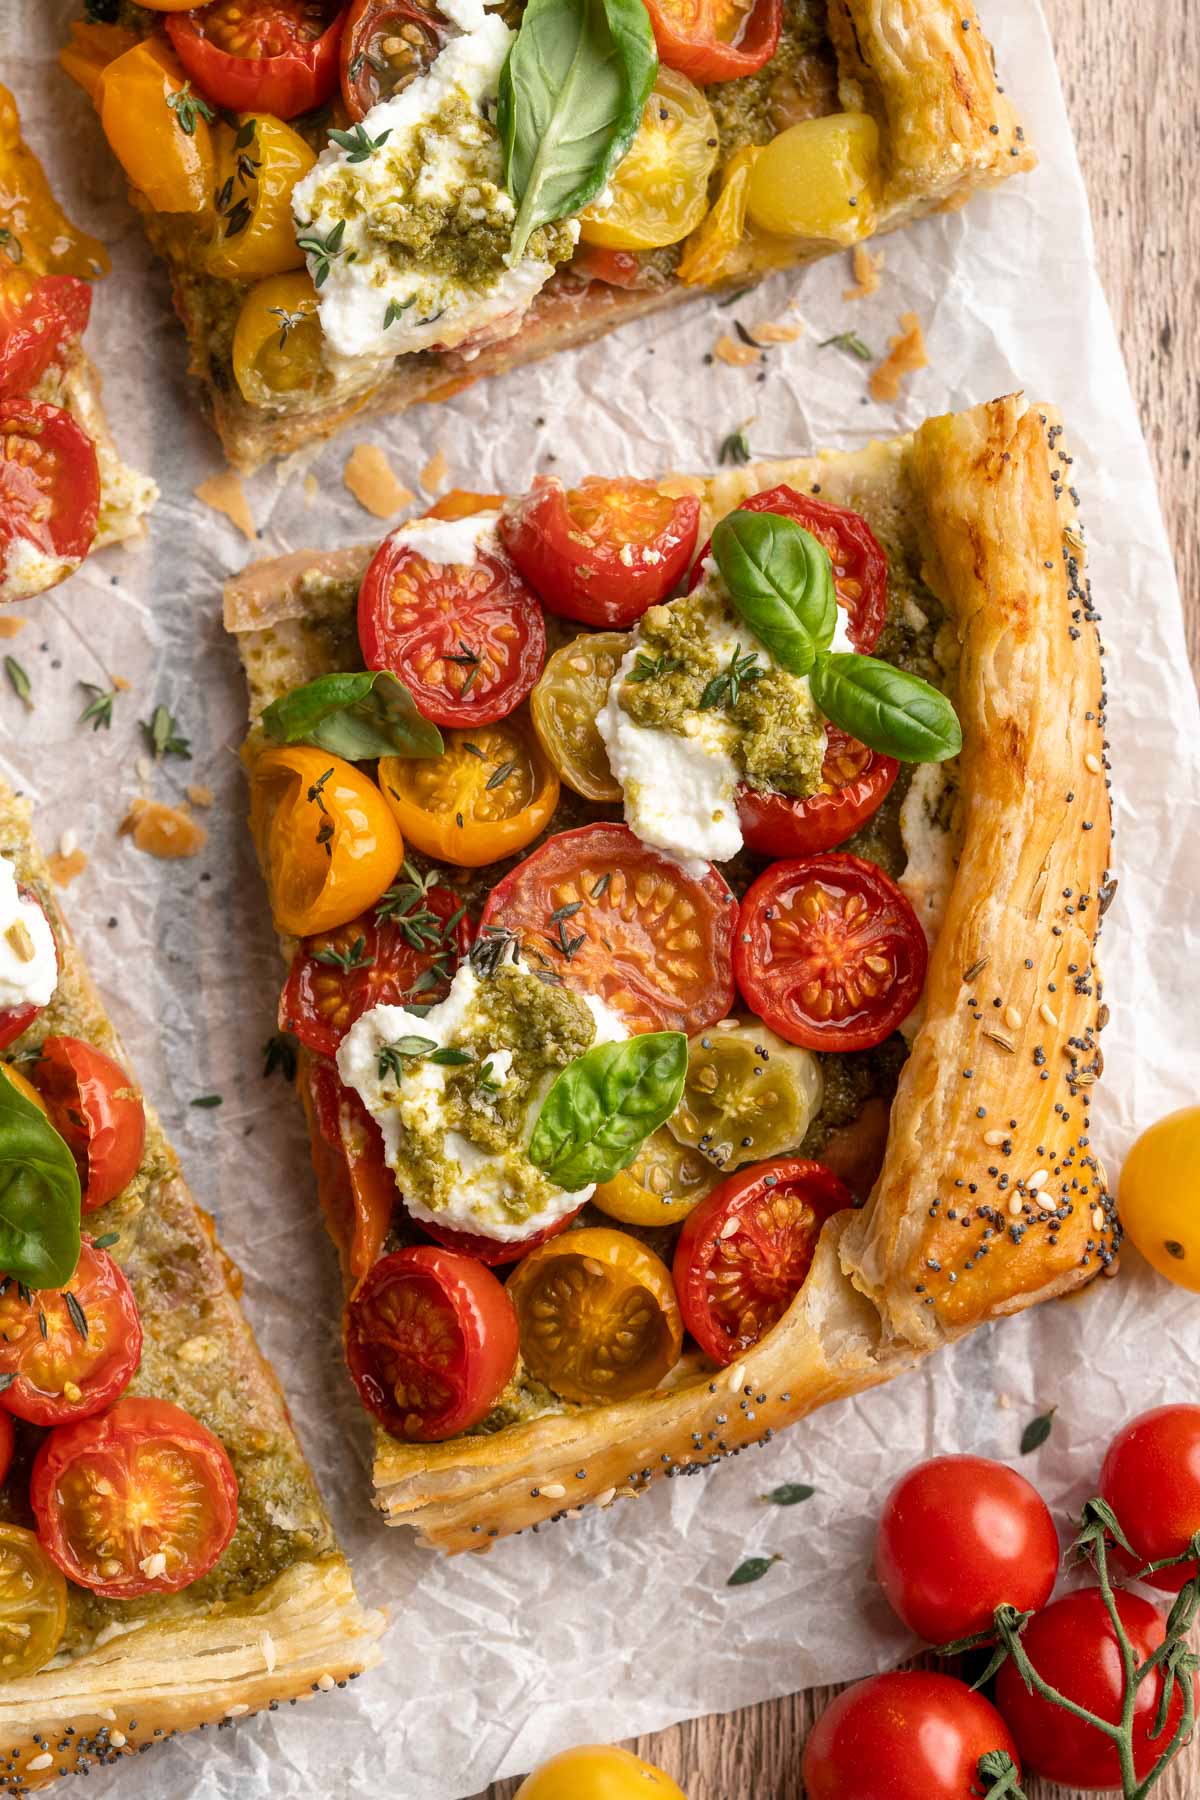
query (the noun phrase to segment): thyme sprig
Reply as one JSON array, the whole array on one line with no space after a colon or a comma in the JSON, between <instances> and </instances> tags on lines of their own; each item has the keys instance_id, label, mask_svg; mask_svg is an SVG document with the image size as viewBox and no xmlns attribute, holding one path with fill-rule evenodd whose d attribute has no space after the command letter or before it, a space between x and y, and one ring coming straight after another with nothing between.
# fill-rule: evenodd
<instances>
[{"instance_id":1,"label":"thyme sprig","mask_svg":"<svg viewBox=\"0 0 1200 1800\"><path fill-rule=\"evenodd\" d=\"M707 683L700 697L698 710L711 710L721 706L734 707L739 700L742 687L757 682L765 672L758 663L758 654L755 650L743 653L735 646L724 669Z\"/></svg>"},{"instance_id":2,"label":"thyme sprig","mask_svg":"<svg viewBox=\"0 0 1200 1800\"><path fill-rule=\"evenodd\" d=\"M386 129L373 140L359 121L348 131L331 129L328 134L331 141L347 152L347 162L351 164L361 163L384 145L391 134L391 128Z\"/></svg>"},{"instance_id":3,"label":"thyme sprig","mask_svg":"<svg viewBox=\"0 0 1200 1800\"><path fill-rule=\"evenodd\" d=\"M636 655L634 665L627 678L630 682L639 684L668 674L682 671L686 665L681 659L663 651L657 658L650 657L647 653L640 651Z\"/></svg>"},{"instance_id":4,"label":"thyme sprig","mask_svg":"<svg viewBox=\"0 0 1200 1800\"><path fill-rule=\"evenodd\" d=\"M340 950L331 945L313 952L313 960L324 965L338 968L343 974L352 972L358 969L373 966L374 956L367 952L365 936L359 934L348 949Z\"/></svg>"},{"instance_id":5,"label":"thyme sprig","mask_svg":"<svg viewBox=\"0 0 1200 1800\"><path fill-rule=\"evenodd\" d=\"M867 362L872 361L874 353L858 334L852 331L846 331L832 336L820 342L818 348L834 346L862 361Z\"/></svg>"},{"instance_id":6,"label":"thyme sprig","mask_svg":"<svg viewBox=\"0 0 1200 1800\"><path fill-rule=\"evenodd\" d=\"M94 731L112 729L113 710L117 689L106 690L94 683L82 681L78 684L90 698L78 717L77 723L82 724L90 722Z\"/></svg>"},{"instance_id":7,"label":"thyme sprig","mask_svg":"<svg viewBox=\"0 0 1200 1800\"><path fill-rule=\"evenodd\" d=\"M180 89L167 96L166 105L173 115L180 130L189 138L194 137L198 120L202 119L211 124L216 116L214 110L203 97L193 91L190 82L185 82Z\"/></svg>"},{"instance_id":8,"label":"thyme sprig","mask_svg":"<svg viewBox=\"0 0 1200 1800\"><path fill-rule=\"evenodd\" d=\"M160 704L155 707L149 719L141 721L141 729L147 745L157 762L168 755L191 761L190 741L179 733L177 722L168 708Z\"/></svg>"},{"instance_id":9,"label":"thyme sprig","mask_svg":"<svg viewBox=\"0 0 1200 1800\"><path fill-rule=\"evenodd\" d=\"M346 221L340 218L324 238L311 230L297 237L298 247L314 262L313 277L314 286L319 290L328 277L333 261L343 254L343 243Z\"/></svg>"}]
</instances>

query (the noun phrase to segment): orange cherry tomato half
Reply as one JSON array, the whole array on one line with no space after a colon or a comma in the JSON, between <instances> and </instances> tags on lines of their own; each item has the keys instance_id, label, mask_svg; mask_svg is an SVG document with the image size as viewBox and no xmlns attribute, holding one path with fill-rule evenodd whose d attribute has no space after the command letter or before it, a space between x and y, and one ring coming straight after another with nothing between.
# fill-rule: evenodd
<instances>
[{"instance_id":1,"label":"orange cherry tomato half","mask_svg":"<svg viewBox=\"0 0 1200 1800\"><path fill-rule=\"evenodd\" d=\"M335 930L375 904L391 884L403 858L403 843L397 825L376 784L354 764L311 746L296 745L262 750L251 763L250 825L267 885L276 929L299 937Z\"/></svg>"},{"instance_id":2,"label":"orange cherry tomato half","mask_svg":"<svg viewBox=\"0 0 1200 1800\"><path fill-rule=\"evenodd\" d=\"M924 931L904 894L876 865L845 853L828 852L801 860L773 863L752 885L742 900L734 956L737 984L755 1012L791 1043L826 1051L864 1050L882 1042L913 1009L924 987L928 954Z\"/></svg>"},{"instance_id":3,"label":"orange cherry tomato half","mask_svg":"<svg viewBox=\"0 0 1200 1800\"><path fill-rule=\"evenodd\" d=\"M464 726L491 723L509 714L527 695L540 674L545 658L545 622L540 604L499 546L478 548L470 562L441 564L428 559L394 533L381 544L364 577L358 603L358 634L367 668L389 670L409 687L421 712L439 725Z\"/></svg>"},{"instance_id":4,"label":"orange cherry tomato half","mask_svg":"<svg viewBox=\"0 0 1200 1800\"><path fill-rule=\"evenodd\" d=\"M330 1220L335 1241L347 1235L346 1258L351 1276L357 1280L364 1276L380 1256L399 1197L394 1173L387 1164L381 1131L355 1091L343 1083L334 1063L314 1056L308 1071L309 1089L320 1133L327 1145L341 1158L345 1170L348 1214Z\"/></svg>"},{"instance_id":5,"label":"orange cherry tomato half","mask_svg":"<svg viewBox=\"0 0 1200 1800\"><path fill-rule=\"evenodd\" d=\"M462 867L481 867L522 851L549 825L560 796L559 778L524 716L469 730L445 731L443 755L435 758L382 758L379 765L379 783L406 841L427 856Z\"/></svg>"},{"instance_id":6,"label":"orange cherry tomato half","mask_svg":"<svg viewBox=\"0 0 1200 1800\"><path fill-rule=\"evenodd\" d=\"M339 50L345 13L338 0L213 0L201 8L166 19L166 29L182 66L208 100L233 111L261 111L286 120L324 104L338 86Z\"/></svg>"},{"instance_id":7,"label":"orange cherry tomato half","mask_svg":"<svg viewBox=\"0 0 1200 1800\"><path fill-rule=\"evenodd\" d=\"M102 1596L119 1599L180 1591L211 1570L234 1535L238 1516L238 1484L227 1451L211 1431L187 1411L165 1400L126 1396L102 1414L53 1428L37 1452L31 1475L30 1498L41 1545L68 1579Z\"/></svg>"},{"instance_id":8,"label":"orange cherry tomato half","mask_svg":"<svg viewBox=\"0 0 1200 1800\"><path fill-rule=\"evenodd\" d=\"M100 495L98 463L95 445L65 409L20 398L0 400L0 583L17 541L21 539L43 555L76 563L86 555L96 533Z\"/></svg>"},{"instance_id":9,"label":"orange cherry tomato half","mask_svg":"<svg viewBox=\"0 0 1200 1800\"><path fill-rule=\"evenodd\" d=\"M704 1352L723 1366L752 1348L786 1312L808 1276L822 1226L833 1213L853 1205L853 1196L840 1180L818 1162L786 1158L753 1165L725 1180L697 1205L683 1225L674 1256L674 1277L685 1324Z\"/></svg>"},{"instance_id":10,"label":"orange cherry tomato half","mask_svg":"<svg viewBox=\"0 0 1200 1800\"><path fill-rule=\"evenodd\" d=\"M393 1252L376 1263L353 1294L346 1311L345 1350L348 1367L365 1406L393 1435L407 1441L441 1441L484 1420L512 1376L518 1356L518 1321L508 1294L492 1272L474 1259L432 1244Z\"/></svg>"},{"instance_id":11,"label":"orange cherry tomato half","mask_svg":"<svg viewBox=\"0 0 1200 1800\"><path fill-rule=\"evenodd\" d=\"M728 81L756 73L769 61L779 46L784 0L753 0L749 10L732 0L646 0L661 62L701 84Z\"/></svg>"},{"instance_id":12,"label":"orange cherry tomato half","mask_svg":"<svg viewBox=\"0 0 1200 1800\"><path fill-rule=\"evenodd\" d=\"M44 1009L41 1005L28 1003L0 1008L0 1050L5 1049L24 1033ZM22 885L19 889L21 898L26 904L36 906L50 926L49 917L35 896ZM2 493L3 476L0 468L0 581L3 577L3 553L4 547ZM57 936L55 938L56 959L61 970L61 957L58 952Z\"/></svg>"},{"instance_id":13,"label":"orange cherry tomato half","mask_svg":"<svg viewBox=\"0 0 1200 1800\"><path fill-rule=\"evenodd\" d=\"M44 1041L30 1076L46 1104L52 1122L69 1147L79 1170L83 1213L93 1212L121 1193L139 1170L145 1141L145 1114L142 1099L130 1077L114 1060L82 1039L53 1035Z\"/></svg>"},{"instance_id":14,"label":"orange cherry tomato half","mask_svg":"<svg viewBox=\"0 0 1200 1800\"><path fill-rule=\"evenodd\" d=\"M827 743L819 790L804 800L742 786L738 794L738 817L746 849L756 855L773 858L800 857L833 848L855 833L878 809L896 781L900 763L857 741L831 722L826 725Z\"/></svg>"},{"instance_id":15,"label":"orange cherry tomato half","mask_svg":"<svg viewBox=\"0 0 1200 1800\"><path fill-rule=\"evenodd\" d=\"M70 275L30 276L18 268L0 276L0 396L11 396L27 392L62 351L83 334L91 314L91 283Z\"/></svg>"},{"instance_id":16,"label":"orange cherry tomato half","mask_svg":"<svg viewBox=\"0 0 1200 1800\"><path fill-rule=\"evenodd\" d=\"M517 569L551 612L594 626L629 627L651 606L669 595L686 572L698 535L699 503L695 496L668 497L652 482L591 476L569 491L558 477L538 476L529 494L512 503L501 515L500 535Z\"/></svg>"},{"instance_id":17,"label":"orange cherry tomato half","mask_svg":"<svg viewBox=\"0 0 1200 1800\"><path fill-rule=\"evenodd\" d=\"M128 1280L110 1255L84 1236L75 1273L62 1289L22 1291L16 1282L6 1281L0 1301L0 1408L37 1425L57 1425L98 1414L126 1390L140 1362L143 1334L135 1299Z\"/></svg>"},{"instance_id":18,"label":"orange cherry tomato half","mask_svg":"<svg viewBox=\"0 0 1200 1800\"><path fill-rule=\"evenodd\" d=\"M874 650L887 618L888 558L863 517L854 511L802 494L783 484L739 502L739 510L771 513L791 519L817 538L831 557L837 601L848 612L847 629L854 649L864 655ZM707 541L696 559L688 591L700 581L712 541Z\"/></svg>"},{"instance_id":19,"label":"orange cherry tomato half","mask_svg":"<svg viewBox=\"0 0 1200 1800\"><path fill-rule=\"evenodd\" d=\"M481 916L480 929L499 927L517 933L528 956L579 988L599 996L624 1018L632 1032L680 1030L692 1035L729 1013L734 999L732 955L737 903L722 876L712 867L701 877L690 875L678 863L646 845L622 824L597 824L552 836L492 889Z\"/></svg>"},{"instance_id":20,"label":"orange cherry tomato half","mask_svg":"<svg viewBox=\"0 0 1200 1800\"><path fill-rule=\"evenodd\" d=\"M341 44L340 71L342 95L352 119L361 120L373 106L396 95L412 81L425 73L456 29L438 10L398 0L351 0Z\"/></svg>"}]
</instances>

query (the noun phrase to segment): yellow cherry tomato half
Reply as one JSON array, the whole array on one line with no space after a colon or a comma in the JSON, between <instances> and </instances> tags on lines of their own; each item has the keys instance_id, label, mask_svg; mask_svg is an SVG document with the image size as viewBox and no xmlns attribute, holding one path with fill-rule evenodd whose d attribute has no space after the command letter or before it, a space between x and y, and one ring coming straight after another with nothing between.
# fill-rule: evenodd
<instances>
[{"instance_id":1,"label":"yellow cherry tomato half","mask_svg":"<svg viewBox=\"0 0 1200 1800\"><path fill-rule=\"evenodd\" d=\"M138 43L138 34L120 25L75 20L71 23L69 41L59 53L60 64L64 71L94 102L103 70L118 57Z\"/></svg>"},{"instance_id":2,"label":"yellow cherry tomato half","mask_svg":"<svg viewBox=\"0 0 1200 1800\"><path fill-rule=\"evenodd\" d=\"M264 749L251 765L251 828L266 881L274 920L278 930L300 937L332 930L374 906L391 883L403 859L402 835L378 787L356 766L316 747L296 745Z\"/></svg>"},{"instance_id":3,"label":"yellow cherry tomato half","mask_svg":"<svg viewBox=\"0 0 1200 1800\"><path fill-rule=\"evenodd\" d=\"M606 1183L598 1185L592 1197L594 1206L621 1223L646 1227L665 1226L682 1221L721 1178L720 1172L696 1149L680 1143L664 1126L650 1135L631 1164Z\"/></svg>"},{"instance_id":4,"label":"yellow cherry tomato half","mask_svg":"<svg viewBox=\"0 0 1200 1800\"><path fill-rule=\"evenodd\" d=\"M633 143L611 176L603 205L598 200L580 216L580 231L584 241L617 249L647 249L678 243L700 223L708 207L708 182L717 161L719 141L715 118L701 88L679 73L662 65Z\"/></svg>"},{"instance_id":5,"label":"yellow cherry tomato half","mask_svg":"<svg viewBox=\"0 0 1200 1800\"><path fill-rule=\"evenodd\" d=\"M27 275L68 274L90 279L108 272L111 266L108 254L98 240L77 229L65 215L54 196L42 165L23 140L16 104L11 92L0 82L0 234L0 241L6 248L2 263L5 272L11 268L10 258L19 255L22 268Z\"/></svg>"},{"instance_id":6,"label":"yellow cherry tomato half","mask_svg":"<svg viewBox=\"0 0 1200 1800\"><path fill-rule=\"evenodd\" d=\"M875 227L880 174L878 126L868 113L839 113L802 121L788 128L765 147L752 168L747 199L748 214L753 223L775 236L852 245L870 234Z\"/></svg>"},{"instance_id":7,"label":"yellow cherry tomato half","mask_svg":"<svg viewBox=\"0 0 1200 1800\"><path fill-rule=\"evenodd\" d=\"M94 96L106 138L130 182L158 213L199 214L212 207L216 159L208 117L212 111L195 92L167 43L149 37L108 64L101 73Z\"/></svg>"},{"instance_id":8,"label":"yellow cherry tomato half","mask_svg":"<svg viewBox=\"0 0 1200 1800\"><path fill-rule=\"evenodd\" d=\"M4 1523L0 1525L0 1683L33 1674L54 1656L66 1627L67 1593L65 1578L43 1550L34 1532L16 1525Z\"/></svg>"},{"instance_id":9,"label":"yellow cherry tomato half","mask_svg":"<svg viewBox=\"0 0 1200 1800\"><path fill-rule=\"evenodd\" d=\"M471 729L443 729L444 754L435 758L381 758L379 765L379 783L407 843L426 855L461 867L478 868L512 855L527 847L550 821L559 800L560 781L528 724L517 714L504 720Z\"/></svg>"},{"instance_id":10,"label":"yellow cherry tomato half","mask_svg":"<svg viewBox=\"0 0 1200 1800\"><path fill-rule=\"evenodd\" d=\"M736 151L723 171L719 195L690 237L676 273L686 285L711 285L733 273L736 267L735 259L745 237L748 193L754 165L763 152L758 146L748 146Z\"/></svg>"},{"instance_id":11,"label":"yellow cherry tomato half","mask_svg":"<svg viewBox=\"0 0 1200 1800\"><path fill-rule=\"evenodd\" d=\"M606 1227L588 1227L560 1235L527 1254L510 1277L506 1288L517 1309L522 1357L533 1376L563 1398L579 1402L619 1401L653 1389L674 1367L682 1347L682 1322L670 1271L658 1256L629 1234Z\"/></svg>"},{"instance_id":12,"label":"yellow cherry tomato half","mask_svg":"<svg viewBox=\"0 0 1200 1800\"><path fill-rule=\"evenodd\" d=\"M682 1098L667 1127L679 1142L699 1151L717 1169L729 1173L741 1166L798 1150L823 1101L824 1083L819 1059L813 1052L788 1043L753 1016L721 1021L689 1040L687 1073Z\"/></svg>"},{"instance_id":13,"label":"yellow cherry tomato half","mask_svg":"<svg viewBox=\"0 0 1200 1800\"><path fill-rule=\"evenodd\" d=\"M683 1792L668 1775L623 1748L607 1746L582 1746L562 1753L543 1765L526 1779L518 1790L516 1800L688 1800Z\"/></svg>"},{"instance_id":14,"label":"yellow cherry tomato half","mask_svg":"<svg viewBox=\"0 0 1200 1800\"><path fill-rule=\"evenodd\" d=\"M227 279L248 279L279 274L304 267L304 254L298 246L291 205L292 189L315 166L315 153L292 127L271 115L242 114L236 128L223 122L215 131L216 177L216 217L214 235L205 263L211 273Z\"/></svg>"},{"instance_id":15,"label":"yellow cherry tomato half","mask_svg":"<svg viewBox=\"0 0 1200 1800\"><path fill-rule=\"evenodd\" d=\"M578 794L592 801L617 801L621 796L621 787L612 774L606 750L596 725L596 714L603 705L615 671L630 646L630 635L619 632L584 632L551 654L529 700L532 720L541 745L563 781Z\"/></svg>"},{"instance_id":16,"label":"yellow cherry tomato half","mask_svg":"<svg viewBox=\"0 0 1200 1800\"><path fill-rule=\"evenodd\" d=\"M314 392L323 374L322 337L316 292L306 271L302 270L268 277L258 282L244 298L235 327L232 348L233 372L243 397L252 405L267 407L286 405L290 399Z\"/></svg>"},{"instance_id":17,"label":"yellow cherry tomato half","mask_svg":"<svg viewBox=\"0 0 1200 1800\"><path fill-rule=\"evenodd\" d=\"M1200 1293L1200 1207L1196 1204L1200 1183L1200 1105L1191 1105L1165 1116L1142 1133L1131 1148L1121 1173L1118 1197L1120 1216L1132 1243L1160 1274L1181 1287Z\"/></svg>"}]
</instances>

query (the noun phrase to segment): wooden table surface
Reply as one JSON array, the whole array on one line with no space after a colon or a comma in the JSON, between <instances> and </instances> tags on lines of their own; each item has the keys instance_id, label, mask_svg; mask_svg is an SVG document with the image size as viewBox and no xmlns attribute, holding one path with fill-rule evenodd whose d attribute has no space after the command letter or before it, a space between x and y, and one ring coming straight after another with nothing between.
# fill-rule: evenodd
<instances>
[{"instance_id":1,"label":"wooden table surface","mask_svg":"<svg viewBox=\"0 0 1200 1800\"><path fill-rule=\"evenodd\" d=\"M1193 668L1200 674L1200 513L1193 433L1200 439L1200 177L1200 67L1193 0L1157 0L1149 9L1139 0L1044 0L1091 199L1101 270L1114 313L1155 468L1182 587ZM637 1743L637 1751L676 1778L691 1800L802 1800L798 1758L810 1725L834 1689L815 1689L729 1715L702 1718ZM1200 1793L1200 1736L1156 1789L1156 1800L1194 1800ZM1032 1780L1026 1787L1031 1800L1076 1800L1074 1793ZM511 1800L519 1783L504 1781L478 1800ZM1101 595L1101 606L1117 604L1119 597Z\"/></svg>"}]
</instances>

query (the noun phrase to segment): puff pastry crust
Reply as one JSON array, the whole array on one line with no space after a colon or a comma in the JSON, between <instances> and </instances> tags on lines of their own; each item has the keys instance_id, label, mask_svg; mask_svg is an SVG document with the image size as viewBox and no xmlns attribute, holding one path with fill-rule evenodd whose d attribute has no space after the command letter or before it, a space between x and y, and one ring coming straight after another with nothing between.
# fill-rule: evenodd
<instances>
[{"instance_id":1,"label":"puff pastry crust","mask_svg":"<svg viewBox=\"0 0 1200 1800\"><path fill-rule=\"evenodd\" d=\"M438 1445L406 1445L379 1434L375 1465L376 1500L389 1522L413 1525L436 1546L457 1551L591 1503L603 1506L765 1438L822 1404L880 1383L974 1326L1116 1271L1121 1227L1090 1139L1088 1097L1102 1066L1097 1039L1105 1017L1094 943L1111 892L1101 659L1061 427L1051 412L1011 395L861 451L754 465L710 479L665 481L703 496L702 534L750 493L784 482L904 524L959 646L956 701L965 739L960 767L961 841L928 977L924 1013L893 1103L883 1171L865 1209L828 1222L809 1279L788 1312L738 1367L712 1373L697 1362L678 1368L665 1390L616 1406L560 1413ZM252 720L277 693L354 655L352 590L371 552L365 547L312 558L300 554L253 566L225 588L225 624L237 636L250 683ZM318 1166L323 1201L336 1238L340 1208L331 1170Z\"/></svg>"}]
</instances>

